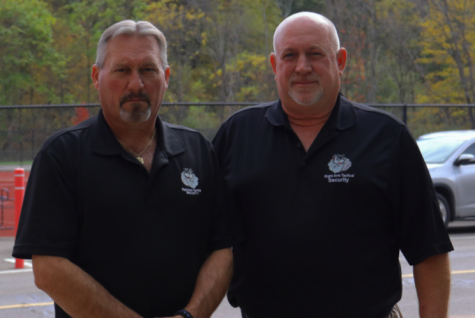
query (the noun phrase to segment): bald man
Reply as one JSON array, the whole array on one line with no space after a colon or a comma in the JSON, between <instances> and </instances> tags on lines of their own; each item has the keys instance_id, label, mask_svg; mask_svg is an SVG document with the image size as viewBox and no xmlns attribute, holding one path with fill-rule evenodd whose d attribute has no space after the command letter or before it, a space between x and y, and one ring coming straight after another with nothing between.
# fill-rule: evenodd
<instances>
[{"instance_id":1,"label":"bald man","mask_svg":"<svg viewBox=\"0 0 475 318\"><path fill-rule=\"evenodd\" d=\"M402 293L401 272L398 258L400 250L413 267L420 308L420 317L447 317L450 278L448 254L453 248L442 221L431 179L415 141L404 124L391 114L349 101L339 93L347 56L346 50L340 47L337 32L332 22L318 14L303 12L289 17L278 26L274 36L274 51L270 56L280 100L248 108L233 115L223 124L214 140L214 145L235 201L244 216L247 232L247 241L234 246L234 276L228 294L230 303L241 308L244 317L252 318L281 317L356 317L373 318L402 317L397 305Z\"/></svg>"}]
</instances>

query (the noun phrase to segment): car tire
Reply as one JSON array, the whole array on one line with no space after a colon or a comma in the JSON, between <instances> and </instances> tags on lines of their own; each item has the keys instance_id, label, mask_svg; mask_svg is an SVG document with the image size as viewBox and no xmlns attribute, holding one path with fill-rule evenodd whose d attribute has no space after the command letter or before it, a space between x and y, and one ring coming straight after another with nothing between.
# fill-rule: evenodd
<instances>
[{"instance_id":1,"label":"car tire","mask_svg":"<svg viewBox=\"0 0 475 318\"><path fill-rule=\"evenodd\" d=\"M439 206L441 213L443 221L447 228L450 221L451 216L451 212L450 207L447 200L446 199L442 194L438 193L437 194L437 195Z\"/></svg>"}]
</instances>

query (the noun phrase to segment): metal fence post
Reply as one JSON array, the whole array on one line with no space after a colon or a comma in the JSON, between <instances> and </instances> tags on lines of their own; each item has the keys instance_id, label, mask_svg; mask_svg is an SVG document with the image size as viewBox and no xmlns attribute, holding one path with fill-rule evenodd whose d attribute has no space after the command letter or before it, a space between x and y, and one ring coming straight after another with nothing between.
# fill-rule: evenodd
<instances>
[{"instance_id":1,"label":"metal fence post","mask_svg":"<svg viewBox=\"0 0 475 318\"><path fill-rule=\"evenodd\" d=\"M408 105L404 104L403 109L403 120L404 124L408 125L407 124L407 106Z\"/></svg>"},{"instance_id":2,"label":"metal fence post","mask_svg":"<svg viewBox=\"0 0 475 318\"><path fill-rule=\"evenodd\" d=\"M25 174L23 168L18 168L14 170L15 201L15 229L14 234L16 238L20 218L21 210L23 202L25 190L25 184L24 180ZM19 269L24 268L24 259L16 259L15 264L15 268Z\"/></svg>"}]
</instances>

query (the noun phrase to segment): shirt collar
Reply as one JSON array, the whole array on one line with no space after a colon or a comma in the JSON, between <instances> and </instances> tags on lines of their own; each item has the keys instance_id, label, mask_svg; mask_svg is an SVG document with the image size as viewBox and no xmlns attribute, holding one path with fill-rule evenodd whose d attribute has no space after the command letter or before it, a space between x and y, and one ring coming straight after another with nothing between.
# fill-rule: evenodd
<instances>
[{"instance_id":1,"label":"shirt collar","mask_svg":"<svg viewBox=\"0 0 475 318\"><path fill-rule=\"evenodd\" d=\"M94 125L92 133L93 138L92 141L92 151L99 154L106 155L118 155L122 153L123 149L119 142L118 142L103 115L102 109L100 109L97 118L96 125ZM167 124L162 122L161 118L158 116L155 124L157 139L157 146L156 153L160 150L165 152L168 157L176 155L185 151L186 149L181 141L174 132Z\"/></svg>"},{"instance_id":2,"label":"shirt collar","mask_svg":"<svg viewBox=\"0 0 475 318\"><path fill-rule=\"evenodd\" d=\"M157 140L157 145L160 149L164 150L168 157L174 156L183 152L187 149L182 142L178 137L172 128L166 123L162 122L160 116L157 117L156 126L158 139Z\"/></svg>"},{"instance_id":3,"label":"shirt collar","mask_svg":"<svg viewBox=\"0 0 475 318\"><path fill-rule=\"evenodd\" d=\"M343 95L339 94L331 115L328 120L326 125L329 125L338 129L343 130L349 128L355 124L357 120L357 117L354 109L350 101L346 99ZM265 116L272 125L277 126L283 126L290 127L288 117L284 111L280 99L272 104L267 111Z\"/></svg>"},{"instance_id":4,"label":"shirt collar","mask_svg":"<svg viewBox=\"0 0 475 318\"><path fill-rule=\"evenodd\" d=\"M277 126L290 126L289 122L288 117L284 111L283 110L282 105L280 99L276 101L275 101L267 111L265 115L265 116L272 125Z\"/></svg>"},{"instance_id":5,"label":"shirt collar","mask_svg":"<svg viewBox=\"0 0 475 318\"><path fill-rule=\"evenodd\" d=\"M335 106L339 106L338 110L334 109L338 116L336 124L336 128L340 130L344 130L349 128L353 126L357 121L357 116L354 108L351 102L342 95L340 93Z\"/></svg>"}]
</instances>

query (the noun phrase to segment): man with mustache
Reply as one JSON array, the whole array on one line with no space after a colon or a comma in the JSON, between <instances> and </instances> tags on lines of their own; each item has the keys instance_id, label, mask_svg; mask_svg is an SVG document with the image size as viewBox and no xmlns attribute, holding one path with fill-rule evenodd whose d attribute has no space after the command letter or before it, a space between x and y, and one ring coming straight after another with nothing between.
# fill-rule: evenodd
<instances>
[{"instance_id":1,"label":"man with mustache","mask_svg":"<svg viewBox=\"0 0 475 318\"><path fill-rule=\"evenodd\" d=\"M32 258L35 283L55 301L56 317L91 318L95 317L134 318L171 317L202 318L209 317L223 298L232 274L232 246L243 238L240 219L231 206L212 144L195 130L162 122L157 114L168 86L170 68L167 63L166 40L162 33L149 22L126 20L115 24L104 32L98 44L96 64L92 68L92 77L102 105L98 115L78 125L61 131L50 137L36 157L30 175L13 254L16 258Z\"/></svg>"},{"instance_id":2,"label":"man with mustache","mask_svg":"<svg viewBox=\"0 0 475 318\"><path fill-rule=\"evenodd\" d=\"M234 275L228 294L230 303L241 308L243 318L327 317L336 318L358 317L367 318L402 317L396 303L401 299L402 285L398 256L400 250L413 267L420 308L420 318L447 318L450 278L448 252L453 249L443 223L429 173L414 140L404 124L391 114L349 101L339 93L347 55L346 49L340 47L337 32L332 22L319 14L304 12L289 17L277 27L274 37L274 51L270 56L280 100L245 109L233 115L223 124L214 140L219 160L234 199L244 218L247 240L234 246Z\"/></svg>"}]
</instances>

